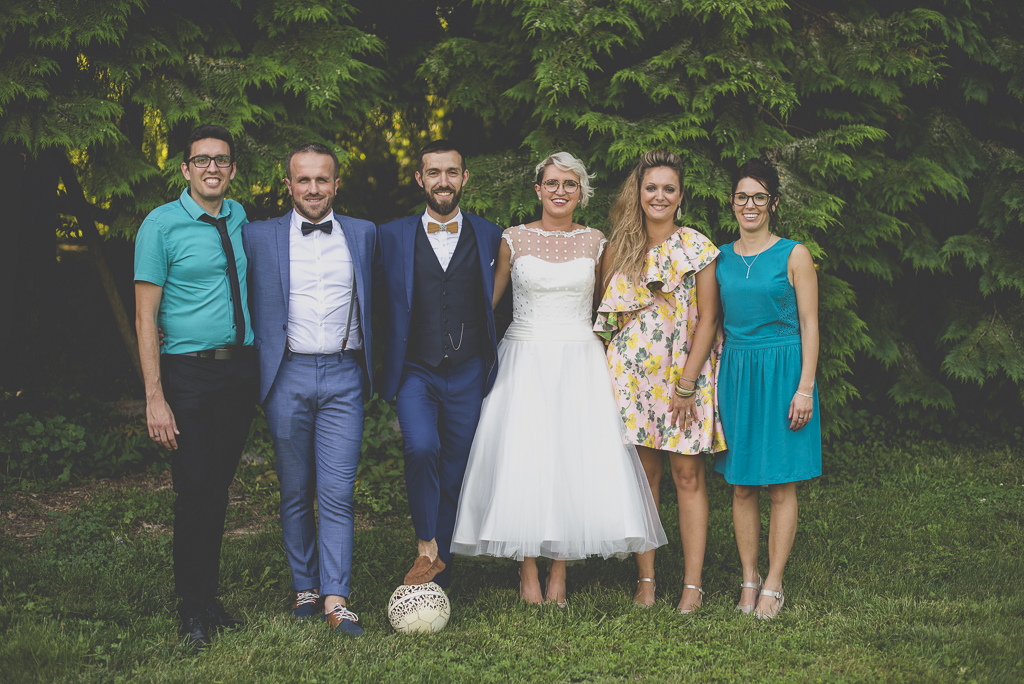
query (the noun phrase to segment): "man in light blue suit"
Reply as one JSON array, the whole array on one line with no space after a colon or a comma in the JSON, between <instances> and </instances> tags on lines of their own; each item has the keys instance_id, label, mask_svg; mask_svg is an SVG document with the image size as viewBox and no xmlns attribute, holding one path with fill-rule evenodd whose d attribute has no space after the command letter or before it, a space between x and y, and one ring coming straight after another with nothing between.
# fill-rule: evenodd
<instances>
[{"instance_id":1,"label":"man in light blue suit","mask_svg":"<svg viewBox=\"0 0 1024 684\"><path fill-rule=\"evenodd\" d=\"M353 547L353 494L363 428L363 402L373 392L366 368L372 368L370 314L373 256L377 244L374 224L334 213L332 206L339 182L337 157L326 145L311 143L294 148L286 161L287 184L295 209L281 218L247 224L242 232L251 288L252 321L260 373L259 400L266 413L277 456L277 472L281 487L281 518L285 547L297 595L291 613L299 619L316 615L323 597L323 618L334 631L357 636L363 632L356 615L348 607ZM314 510L314 495L319 505L319 545Z\"/></svg>"},{"instance_id":2,"label":"man in light blue suit","mask_svg":"<svg viewBox=\"0 0 1024 684\"><path fill-rule=\"evenodd\" d=\"M405 444L405 474L411 514L418 541L417 557L403 582L418 585L433 580L446 589L450 584L452 557L451 546L459 494L484 395L493 384L497 369L496 335L492 307L495 262L502 229L480 217L460 212L461 191L468 177L463 156L450 142L433 141L421 151L416 179L426 194L426 212L380 225L374 304L382 309L381 320L384 326L384 359L377 385L380 395L388 401L397 396L397 413Z\"/></svg>"}]
</instances>

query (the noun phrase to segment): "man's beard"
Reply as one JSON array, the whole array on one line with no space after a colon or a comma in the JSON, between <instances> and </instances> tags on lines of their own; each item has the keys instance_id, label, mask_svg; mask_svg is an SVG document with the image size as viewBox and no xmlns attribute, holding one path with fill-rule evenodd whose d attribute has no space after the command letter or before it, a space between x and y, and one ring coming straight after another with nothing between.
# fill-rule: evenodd
<instances>
[{"instance_id":1,"label":"man's beard","mask_svg":"<svg viewBox=\"0 0 1024 684\"><path fill-rule=\"evenodd\" d=\"M440 216L446 216L455 211L459 204L461 197L462 189L455 190L452 188L446 188L454 191L448 200L439 202L432 192L426 194L427 206Z\"/></svg>"},{"instance_id":2,"label":"man's beard","mask_svg":"<svg viewBox=\"0 0 1024 684\"><path fill-rule=\"evenodd\" d=\"M327 200L322 206L321 212L319 216L313 215L311 205L306 202L305 198L293 198L295 204L301 214L314 223L318 223L323 218L331 213L333 204L333 198L326 198Z\"/></svg>"}]
</instances>

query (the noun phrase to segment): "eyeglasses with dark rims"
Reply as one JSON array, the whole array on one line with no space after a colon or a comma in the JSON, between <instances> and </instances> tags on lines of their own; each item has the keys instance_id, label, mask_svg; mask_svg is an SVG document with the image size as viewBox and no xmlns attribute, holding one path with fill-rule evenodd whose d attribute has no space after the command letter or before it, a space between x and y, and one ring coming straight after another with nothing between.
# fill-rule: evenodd
<instances>
[{"instance_id":1,"label":"eyeglasses with dark rims","mask_svg":"<svg viewBox=\"0 0 1024 684\"><path fill-rule=\"evenodd\" d=\"M748 195L748 194L741 192L731 194L732 202L735 206L740 207L745 206L749 200L753 200L754 206L765 206L771 200L772 196L767 193L757 193Z\"/></svg>"},{"instance_id":2,"label":"eyeglasses with dark rims","mask_svg":"<svg viewBox=\"0 0 1024 684\"><path fill-rule=\"evenodd\" d=\"M229 168L233 162L233 158L229 155L218 155L214 156L204 155L197 155L186 160L186 164L193 164L198 168L208 168L212 160L218 168Z\"/></svg>"}]
</instances>

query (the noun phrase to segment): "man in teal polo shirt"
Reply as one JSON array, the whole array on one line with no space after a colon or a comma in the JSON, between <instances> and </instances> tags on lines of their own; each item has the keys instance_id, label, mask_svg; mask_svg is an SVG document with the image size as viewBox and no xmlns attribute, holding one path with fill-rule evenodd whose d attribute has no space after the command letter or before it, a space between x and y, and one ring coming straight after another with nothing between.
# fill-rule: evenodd
<instances>
[{"instance_id":1,"label":"man in teal polo shirt","mask_svg":"<svg viewBox=\"0 0 1024 684\"><path fill-rule=\"evenodd\" d=\"M180 599L181 633L188 645L201 648L209 644L211 633L242 624L229 615L217 599L220 549L229 490L254 413L258 387L256 362L247 305L246 262L240 233L247 216L239 203L225 199L230 180L236 175L231 134L221 126L205 125L194 130L186 143L181 170L189 185L176 200L151 211L137 233L135 259L136 322L146 393L149 437L172 451L172 477L175 494L173 555L175 590ZM161 349L158 328L166 335Z\"/></svg>"}]
</instances>

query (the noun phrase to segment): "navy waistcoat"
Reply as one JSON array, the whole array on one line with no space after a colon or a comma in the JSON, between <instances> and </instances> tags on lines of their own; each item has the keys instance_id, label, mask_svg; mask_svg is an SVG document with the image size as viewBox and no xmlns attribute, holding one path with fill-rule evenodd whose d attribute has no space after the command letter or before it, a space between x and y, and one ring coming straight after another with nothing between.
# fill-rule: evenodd
<instances>
[{"instance_id":1,"label":"navy waistcoat","mask_svg":"<svg viewBox=\"0 0 1024 684\"><path fill-rule=\"evenodd\" d=\"M447 270L442 268L421 225L417 225L414 255L413 297L407 358L437 367L447 355L452 364L456 365L484 351L487 338L485 307L480 262L475 233L469 221L463 216L461 233Z\"/></svg>"}]
</instances>

